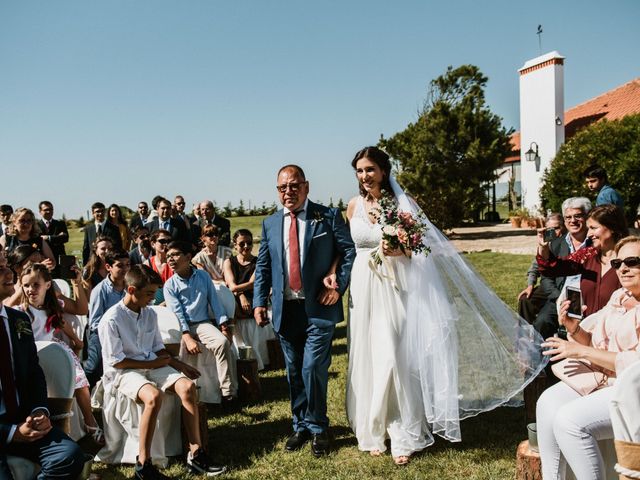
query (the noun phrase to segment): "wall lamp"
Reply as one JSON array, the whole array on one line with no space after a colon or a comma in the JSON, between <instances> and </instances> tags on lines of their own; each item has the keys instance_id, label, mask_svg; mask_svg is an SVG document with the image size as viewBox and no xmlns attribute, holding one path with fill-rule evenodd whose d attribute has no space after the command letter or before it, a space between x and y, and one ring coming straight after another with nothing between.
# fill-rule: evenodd
<instances>
[{"instance_id":1,"label":"wall lamp","mask_svg":"<svg viewBox=\"0 0 640 480\"><path fill-rule=\"evenodd\" d=\"M541 159L539 155L538 144L535 142L531 142L530 147L525 153L525 160L535 162L536 173L540 171L540 163ZM535 144L535 150L532 148Z\"/></svg>"}]
</instances>

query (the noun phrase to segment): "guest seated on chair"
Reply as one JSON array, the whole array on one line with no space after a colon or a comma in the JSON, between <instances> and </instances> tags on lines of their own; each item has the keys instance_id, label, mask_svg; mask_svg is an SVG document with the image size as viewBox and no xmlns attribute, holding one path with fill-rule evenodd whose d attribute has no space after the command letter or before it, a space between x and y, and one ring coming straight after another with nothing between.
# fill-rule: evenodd
<instances>
[{"instance_id":1,"label":"guest seated on chair","mask_svg":"<svg viewBox=\"0 0 640 480\"><path fill-rule=\"evenodd\" d=\"M532 324L534 323L536 316L544 304L549 294L542 285L536 288L536 284L540 275L538 271L538 266L535 256L527 273L527 286L518 296L518 309L519 315ZM547 218L545 224L546 229L553 229L555 237L558 238L566 233L564 227L562 214L552 213Z\"/></svg>"},{"instance_id":2,"label":"guest seated on chair","mask_svg":"<svg viewBox=\"0 0 640 480\"><path fill-rule=\"evenodd\" d=\"M154 311L146 307L155 295L155 290L162 286L162 281L158 274L146 266L140 265L132 268L126 275L126 293L123 299L106 312L99 327L99 333L103 344L104 382L117 382L117 389L136 402L145 404L140 421L139 451L135 468L135 478L142 480L169 478L156 470L151 461L150 450L158 413L162 402L163 392L172 392L179 396L183 407L183 420L189 444L187 463L194 473L215 476L225 472L225 467L211 465L206 453L201 447L196 389L191 379L201 376L197 370L170 356L164 347Z\"/></svg>"},{"instance_id":3,"label":"guest seated on chair","mask_svg":"<svg viewBox=\"0 0 640 480\"><path fill-rule=\"evenodd\" d=\"M231 401L236 395L232 372L233 366L229 364L233 361L230 346L232 341L231 332L228 326L229 319L222 305L218 299L214 285L207 273L191 266L191 243L175 241L169 245L167 256L169 264L175 273L164 285L164 296L168 307L178 318L182 334L182 339L189 354L194 355L201 353L200 346L194 337L213 353L215 357L222 396L224 401ZM210 312L214 315L212 319Z\"/></svg>"},{"instance_id":4,"label":"guest seated on chair","mask_svg":"<svg viewBox=\"0 0 640 480\"><path fill-rule=\"evenodd\" d=\"M42 238L40 229L37 224L34 213L30 209L24 208L18 208L12 215L10 224L6 234L0 237L0 247L10 253L19 246L24 245L31 245L42 253L45 258L43 262L51 271L56 267L56 261L52 251L47 241Z\"/></svg>"},{"instance_id":5,"label":"guest seated on chair","mask_svg":"<svg viewBox=\"0 0 640 480\"><path fill-rule=\"evenodd\" d=\"M201 242L203 246L202 250L195 255L192 260L193 265L202 270L206 271L214 282L224 283L225 279L223 266L224 262L232 256L232 252L231 248L219 245L219 228L214 225L205 225L202 230Z\"/></svg>"},{"instance_id":6,"label":"guest seated on chair","mask_svg":"<svg viewBox=\"0 0 640 480\"><path fill-rule=\"evenodd\" d=\"M105 264L105 260L106 256L114 247L111 237L99 236L92 245L91 250L91 254L88 261L83 268L83 280L84 286L89 295L90 295L91 290L107 276L107 270Z\"/></svg>"},{"instance_id":7,"label":"guest seated on chair","mask_svg":"<svg viewBox=\"0 0 640 480\"><path fill-rule=\"evenodd\" d=\"M43 264L30 264L21 272L20 281L22 288L21 304L18 308L30 317L33 334L36 341L54 341L61 345L73 359L75 367L75 397L83 417L86 431L91 434L96 443L104 445L104 435L93 416L88 381L79 359L73 350L82 350L83 342L78 338L70 323L64 321L65 306L75 311L77 306L75 301L61 302L56 295L51 275ZM77 287L76 292L82 296L86 309L86 301L83 288ZM63 332L73 345L68 345L59 334ZM80 282L79 277L75 283Z\"/></svg>"},{"instance_id":8,"label":"guest seated on chair","mask_svg":"<svg viewBox=\"0 0 640 480\"><path fill-rule=\"evenodd\" d=\"M582 395L570 385L576 386L575 379L579 364L574 365L574 371L566 370L567 378L546 390L539 399L537 405L537 432L544 479L564 479L567 463L577 479L605 479L603 460L597 444L598 440L613 438L609 407L612 391L610 387L620 373L632 363L638 361L640 350L640 237L628 237L619 241L614 248L615 257L610 260L611 269L616 273L622 287L613 292L606 306L583 320L567 316L570 301L565 301L561 306L559 318L569 334L569 342L559 338L550 337L541 345L548 349L543 353L553 360L570 359L590 362L596 369L596 373L589 371L584 375L592 385L588 389L586 381L582 383Z\"/></svg>"},{"instance_id":9,"label":"guest seated on chair","mask_svg":"<svg viewBox=\"0 0 640 480\"><path fill-rule=\"evenodd\" d=\"M130 268L130 261L127 253L121 249L116 249L108 252L105 261L108 276L92 290L89 302L89 310L88 327L89 335L88 340L87 359L85 363L85 369L91 388L95 385L102 376L103 370L100 339L98 333L98 328L103 316L106 311L121 300L125 294L125 276Z\"/></svg>"},{"instance_id":10,"label":"guest seated on chair","mask_svg":"<svg viewBox=\"0 0 640 480\"><path fill-rule=\"evenodd\" d=\"M550 251L548 242L544 241L542 228L538 230L538 240L539 244L537 260L542 275L551 277L580 275L580 289L587 308L584 315L589 315L596 312L605 306L614 291L621 287L614 270L610 266L610 260L615 257L614 249L615 243L628 234L627 223L622 211L612 203L593 208L587 217L588 237L593 245L564 257L557 257Z\"/></svg>"},{"instance_id":11,"label":"guest seated on chair","mask_svg":"<svg viewBox=\"0 0 640 480\"><path fill-rule=\"evenodd\" d=\"M252 233L246 229L240 229L235 232L233 236L233 243L238 255L230 257L224 261L224 274L227 285L234 295L237 303L236 314L236 318L249 318L253 319L253 310L252 306L253 298L253 289L257 257L252 254L253 240Z\"/></svg>"},{"instance_id":12,"label":"guest seated on chair","mask_svg":"<svg viewBox=\"0 0 640 480\"><path fill-rule=\"evenodd\" d=\"M144 264L152 268L155 272L159 274L164 284L174 273L173 270L167 262L167 251L169 243L171 243L171 234L166 230L156 230L151 233L150 242L155 254L148 258L148 259ZM156 305L164 304L164 297L162 289L158 289L154 303Z\"/></svg>"},{"instance_id":13,"label":"guest seated on chair","mask_svg":"<svg viewBox=\"0 0 640 480\"><path fill-rule=\"evenodd\" d=\"M134 247L130 250L129 255L132 266L148 262L152 252L152 246L151 246L149 230L145 227L138 227L134 232L133 236L134 238Z\"/></svg>"},{"instance_id":14,"label":"guest seated on chair","mask_svg":"<svg viewBox=\"0 0 640 480\"><path fill-rule=\"evenodd\" d=\"M14 309L3 306L1 302L14 293L13 273L8 267L0 267L0 383L2 387L0 393L0 479L14 479L7 463L7 455L22 457L40 464L41 470L37 478L41 480L55 478L75 479L79 475L84 465L85 458L79 446L60 430L51 425L47 408L47 389L44 374L39 364L30 321L27 315Z\"/></svg>"}]
</instances>

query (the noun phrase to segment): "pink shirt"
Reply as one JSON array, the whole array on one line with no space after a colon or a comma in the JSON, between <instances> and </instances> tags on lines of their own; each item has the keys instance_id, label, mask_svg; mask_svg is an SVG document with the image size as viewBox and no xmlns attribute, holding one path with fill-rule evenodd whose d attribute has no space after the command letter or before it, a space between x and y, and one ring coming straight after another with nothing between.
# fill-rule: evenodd
<instances>
[{"instance_id":1,"label":"pink shirt","mask_svg":"<svg viewBox=\"0 0 640 480\"><path fill-rule=\"evenodd\" d=\"M640 304L628 310L621 303L628 298L625 288L620 288L614 292L606 306L597 312L585 318L580 325L586 331L591 333L591 345L599 349L617 353L615 364L615 368L617 376L626 368L640 359Z\"/></svg>"}]
</instances>

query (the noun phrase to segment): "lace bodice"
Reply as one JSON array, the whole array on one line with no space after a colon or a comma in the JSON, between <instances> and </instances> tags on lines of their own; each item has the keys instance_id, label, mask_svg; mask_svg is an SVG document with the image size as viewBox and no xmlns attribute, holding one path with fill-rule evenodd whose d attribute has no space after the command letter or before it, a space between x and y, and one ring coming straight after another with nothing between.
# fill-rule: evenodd
<instances>
[{"instance_id":1,"label":"lace bodice","mask_svg":"<svg viewBox=\"0 0 640 480\"><path fill-rule=\"evenodd\" d=\"M373 223L370 219L365 209L363 196L359 196L357 199L355 210L350 222L350 229L351 235L357 249L371 249L378 246L382 237L382 232L378 223Z\"/></svg>"}]
</instances>

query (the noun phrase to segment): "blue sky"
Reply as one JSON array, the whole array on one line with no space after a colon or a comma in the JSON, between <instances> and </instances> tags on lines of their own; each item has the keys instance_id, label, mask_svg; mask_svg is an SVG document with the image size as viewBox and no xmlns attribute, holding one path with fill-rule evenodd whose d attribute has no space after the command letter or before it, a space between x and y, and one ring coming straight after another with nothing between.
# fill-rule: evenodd
<instances>
[{"instance_id":1,"label":"blue sky","mask_svg":"<svg viewBox=\"0 0 640 480\"><path fill-rule=\"evenodd\" d=\"M275 201L275 171L286 162L303 165L311 184L311 199L349 198L358 192L349 162L358 148L376 143L381 133L389 137L416 119L430 80L443 73L449 65L476 64L489 79L486 95L490 108L503 118L505 126L519 128L517 68L540 53L536 25L543 24L542 51L558 50L565 58L565 107L570 107L640 76L640 2L635 0L601 1L383 1L222 1L210 0L0 1L0 203L34 207L41 198L49 199L70 218L84 214L93 200L135 206L138 200L183 193L189 203L209 197L221 205L243 199L245 204Z\"/></svg>"}]
</instances>

